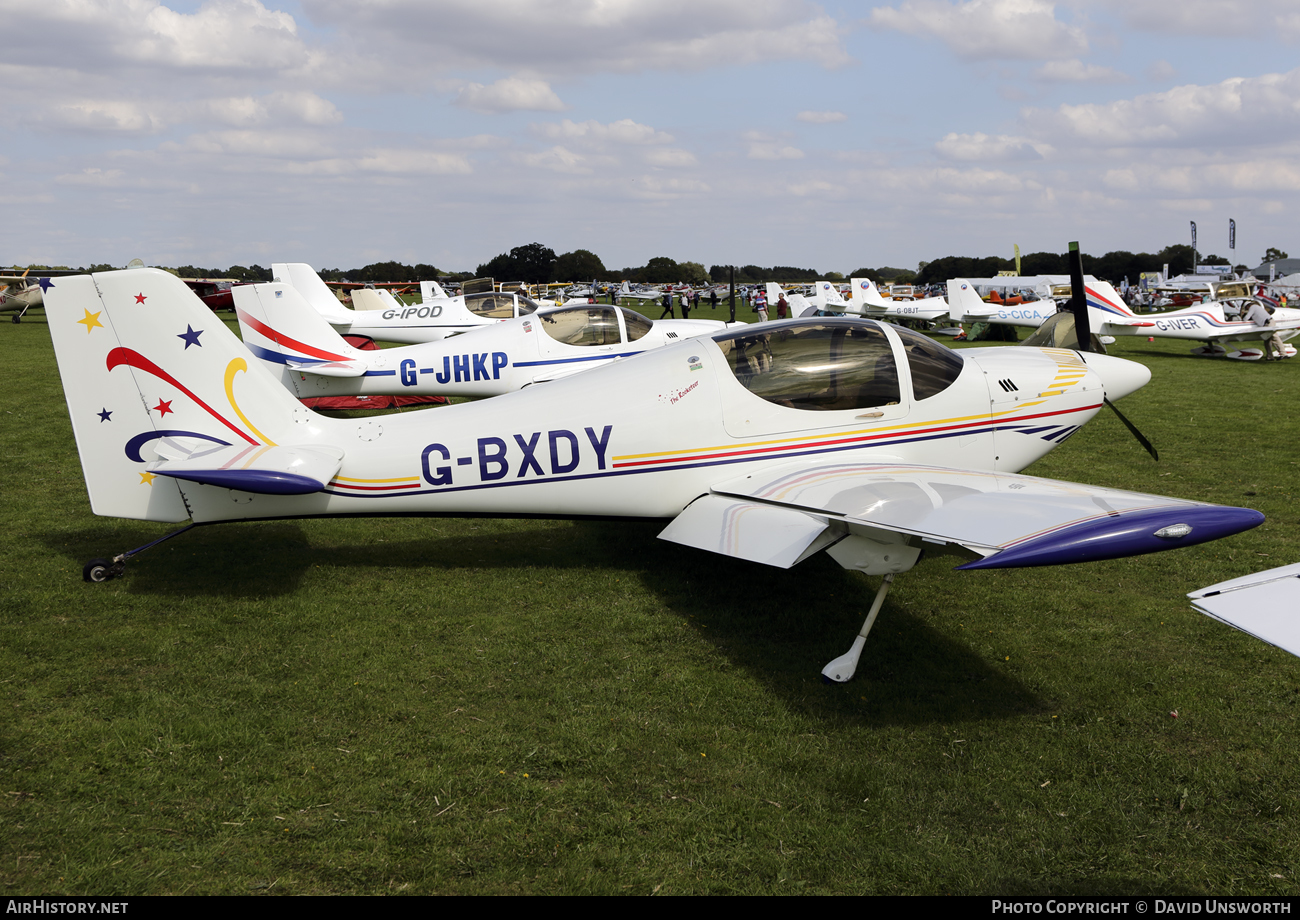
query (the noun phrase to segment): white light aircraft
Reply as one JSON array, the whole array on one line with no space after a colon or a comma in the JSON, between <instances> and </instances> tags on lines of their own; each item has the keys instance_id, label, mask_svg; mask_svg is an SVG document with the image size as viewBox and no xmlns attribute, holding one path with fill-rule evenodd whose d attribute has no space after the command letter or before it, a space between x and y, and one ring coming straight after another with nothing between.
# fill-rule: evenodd
<instances>
[{"instance_id":1,"label":"white light aircraft","mask_svg":"<svg viewBox=\"0 0 1300 920\"><path fill-rule=\"evenodd\" d=\"M853 298L847 303L851 311L865 316L915 320L932 322L949 315L949 304L943 297L936 297L909 301L885 299L870 278L853 278L852 283Z\"/></svg>"},{"instance_id":2,"label":"white light aircraft","mask_svg":"<svg viewBox=\"0 0 1300 920\"><path fill-rule=\"evenodd\" d=\"M632 289L628 281L624 280L616 292L616 296L619 301L628 299L658 301L662 298L664 291L656 288L644 288Z\"/></svg>"},{"instance_id":3,"label":"white light aircraft","mask_svg":"<svg viewBox=\"0 0 1300 920\"><path fill-rule=\"evenodd\" d=\"M302 263L272 263L273 278L292 286L333 326L342 334L362 335L382 341L412 344L434 341L507 319L536 312L540 304L515 294L486 292L439 299L434 292L442 292L435 282L421 282L423 303L403 306L389 292L369 292L389 299L383 309L351 310L343 306L309 265Z\"/></svg>"},{"instance_id":4,"label":"white light aircraft","mask_svg":"<svg viewBox=\"0 0 1300 920\"><path fill-rule=\"evenodd\" d=\"M1201 356L1222 356L1242 360L1257 360L1264 355L1260 347L1245 347L1229 352L1224 343L1262 342L1264 338L1280 331L1284 340L1300 334L1300 310L1280 309L1274 311L1272 325L1261 327L1244 320L1225 319L1223 306L1215 302L1202 303L1177 310L1152 314L1134 314L1110 284L1103 281L1084 281L1091 330L1101 336L1142 336L1185 339L1204 342L1191 352ZM962 321L984 321L1036 327L1058 311L1054 300L1045 300L1010 306L999 306L982 302L967 279L953 279L948 282L949 299L954 317L960 312ZM1293 346L1285 345L1284 350L1288 358L1296 353ZM996 309L979 317L978 310Z\"/></svg>"},{"instance_id":5,"label":"white light aircraft","mask_svg":"<svg viewBox=\"0 0 1300 920\"><path fill-rule=\"evenodd\" d=\"M916 333L866 319L810 317L747 327L660 348L593 371L488 400L362 420L325 418L303 407L177 279L162 271L144 269L58 279L46 296L50 327L93 511L104 516L193 523L340 515L487 515L664 519L666 540L784 568L824 549L844 567L884 578L853 648L822 671L829 681L849 680L894 576L913 567L923 550L957 553L970 568L1044 565L1113 558L1195 544L1257 526L1263 517L1255 511L1017 475L1097 413L1108 398L1118 399L1148 382L1147 368L1112 356L1022 347L953 351ZM87 563L83 575L92 582L115 577L141 548Z\"/></svg>"},{"instance_id":6,"label":"white light aircraft","mask_svg":"<svg viewBox=\"0 0 1300 920\"><path fill-rule=\"evenodd\" d=\"M244 345L298 398L385 395L433 395L490 397L560 378L674 342L724 329L726 323L709 320L651 320L625 308L583 303L578 306L552 308L428 343L368 351L352 347L290 285L275 282L235 288L235 305Z\"/></svg>"}]
</instances>

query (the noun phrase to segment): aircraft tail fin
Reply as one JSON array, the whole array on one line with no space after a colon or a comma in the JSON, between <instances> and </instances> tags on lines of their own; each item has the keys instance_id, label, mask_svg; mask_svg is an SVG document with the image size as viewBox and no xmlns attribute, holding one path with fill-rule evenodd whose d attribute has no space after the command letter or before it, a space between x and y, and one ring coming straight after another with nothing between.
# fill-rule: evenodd
<instances>
[{"instance_id":1,"label":"aircraft tail fin","mask_svg":"<svg viewBox=\"0 0 1300 920\"><path fill-rule=\"evenodd\" d=\"M356 358L356 352L306 300L295 287L279 282L239 286L234 291L236 313L245 347L266 366L271 373L283 376L284 369L290 367L305 367L351 361Z\"/></svg>"},{"instance_id":2,"label":"aircraft tail fin","mask_svg":"<svg viewBox=\"0 0 1300 920\"><path fill-rule=\"evenodd\" d=\"M1089 281L1084 284L1088 306L1107 314L1124 318L1132 318L1136 316L1110 283L1103 281Z\"/></svg>"},{"instance_id":3,"label":"aircraft tail fin","mask_svg":"<svg viewBox=\"0 0 1300 920\"><path fill-rule=\"evenodd\" d=\"M873 280L869 278L853 278L851 282L853 294L853 303L861 308L860 312L867 314L871 312L886 309L888 305Z\"/></svg>"},{"instance_id":4,"label":"aircraft tail fin","mask_svg":"<svg viewBox=\"0 0 1300 920\"><path fill-rule=\"evenodd\" d=\"M348 324L352 322L351 312L341 303L328 286L307 263L272 263L273 279L293 286L310 305L329 321L342 324Z\"/></svg>"},{"instance_id":5,"label":"aircraft tail fin","mask_svg":"<svg viewBox=\"0 0 1300 920\"><path fill-rule=\"evenodd\" d=\"M947 282L949 313L954 322L976 321L993 315L998 312L996 307L986 303L980 298L973 285L965 279L951 279Z\"/></svg>"},{"instance_id":6,"label":"aircraft tail fin","mask_svg":"<svg viewBox=\"0 0 1300 920\"><path fill-rule=\"evenodd\" d=\"M448 299L448 296L436 280L420 281L421 299L423 303L428 303L433 300L437 300Z\"/></svg>"},{"instance_id":7,"label":"aircraft tail fin","mask_svg":"<svg viewBox=\"0 0 1300 920\"><path fill-rule=\"evenodd\" d=\"M272 447L310 415L250 354L236 336L176 277L158 269L138 269L56 279L45 298L49 325L93 511L101 515L174 523L192 516L176 480L152 473L150 463L220 450Z\"/></svg>"}]
</instances>

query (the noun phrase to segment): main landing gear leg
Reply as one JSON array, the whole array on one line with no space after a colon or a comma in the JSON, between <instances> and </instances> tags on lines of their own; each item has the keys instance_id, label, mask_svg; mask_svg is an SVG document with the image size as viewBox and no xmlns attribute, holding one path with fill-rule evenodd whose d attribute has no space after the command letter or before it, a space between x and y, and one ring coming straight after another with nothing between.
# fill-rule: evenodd
<instances>
[{"instance_id":1,"label":"main landing gear leg","mask_svg":"<svg viewBox=\"0 0 1300 920\"><path fill-rule=\"evenodd\" d=\"M854 676L867 636L872 628L894 579L894 573L885 575L873 601L870 611L861 629L850 650L845 654L831 661L822 671L823 680L828 683L845 683Z\"/></svg>"},{"instance_id":2,"label":"main landing gear leg","mask_svg":"<svg viewBox=\"0 0 1300 920\"><path fill-rule=\"evenodd\" d=\"M195 522L181 529L173 532L144 545L115 556L111 560L100 558L90 560L83 568L83 581L97 583L106 582L123 574L126 562L138 554L161 543L200 525Z\"/></svg>"}]
</instances>

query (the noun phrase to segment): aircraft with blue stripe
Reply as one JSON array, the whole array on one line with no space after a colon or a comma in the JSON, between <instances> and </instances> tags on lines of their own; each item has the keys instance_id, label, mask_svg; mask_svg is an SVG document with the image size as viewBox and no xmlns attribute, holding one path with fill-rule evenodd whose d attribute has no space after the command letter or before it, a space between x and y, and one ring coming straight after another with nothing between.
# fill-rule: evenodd
<instances>
[{"instance_id":1,"label":"aircraft with blue stripe","mask_svg":"<svg viewBox=\"0 0 1300 920\"><path fill-rule=\"evenodd\" d=\"M822 669L828 681L849 680L895 576L912 569L923 553L956 556L966 568L1051 565L1161 551L1227 536L1260 524L1263 515L1251 510L1037 478L1017 472L1052 450L1108 403L1141 388L1151 375L1143 365L1106 355L1039 347L951 349L910 330L863 318L813 316L721 330L496 398L364 419L327 417L305 408L285 387L273 366L257 359L179 280L164 271L142 269L60 279L47 295L49 323L93 513L140 520L201 524L240 520L363 515L595 517L666 522L661 539L784 569L824 550L843 567L883 579L851 650ZM83 574L91 582L116 577L145 546L88 562ZM460 337L459 354L493 354L484 330ZM469 362L471 375L493 373L491 357Z\"/></svg>"},{"instance_id":2,"label":"aircraft with blue stripe","mask_svg":"<svg viewBox=\"0 0 1300 920\"><path fill-rule=\"evenodd\" d=\"M587 303L544 310L431 342L377 350L355 349L311 307L296 288L280 281L234 288L236 312L245 346L298 398L387 395L430 395L489 397L554 380L654 348L723 329L726 323L710 320L652 320L625 308Z\"/></svg>"}]
</instances>

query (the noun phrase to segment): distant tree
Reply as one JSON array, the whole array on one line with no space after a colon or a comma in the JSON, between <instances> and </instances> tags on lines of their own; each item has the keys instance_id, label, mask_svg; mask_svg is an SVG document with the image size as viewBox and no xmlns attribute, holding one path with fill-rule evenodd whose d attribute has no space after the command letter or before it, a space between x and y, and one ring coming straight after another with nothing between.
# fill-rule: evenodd
<instances>
[{"instance_id":1,"label":"distant tree","mask_svg":"<svg viewBox=\"0 0 1300 920\"><path fill-rule=\"evenodd\" d=\"M681 280L681 269L676 261L667 257L654 257L638 272L638 280L644 283L658 284L675 282Z\"/></svg>"},{"instance_id":2,"label":"distant tree","mask_svg":"<svg viewBox=\"0 0 1300 920\"><path fill-rule=\"evenodd\" d=\"M1266 251L1264 256L1261 261L1265 263L1288 258L1288 254L1285 252L1273 247L1269 247Z\"/></svg>"},{"instance_id":3,"label":"distant tree","mask_svg":"<svg viewBox=\"0 0 1300 920\"><path fill-rule=\"evenodd\" d=\"M601 280L606 273L602 260L596 254L584 249L580 249L561 255L556 260L551 281L580 281Z\"/></svg>"},{"instance_id":4,"label":"distant tree","mask_svg":"<svg viewBox=\"0 0 1300 920\"><path fill-rule=\"evenodd\" d=\"M1028 276L1044 274L1069 274L1068 260L1066 254L1045 252L1037 252L1021 256L1021 274Z\"/></svg>"},{"instance_id":5,"label":"distant tree","mask_svg":"<svg viewBox=\"0 0 1300 920\"><path fill-rule=\"evenodd\" d=\"M100 264L95 264L90 266L87 272L94 273L117 270L114 266L104 263Z\"/></svg>"},{"instance_id":6,"label":"distant tree","mask_svg":"<svg viewBox=\"0 0 1300 920\"><path fill-rule=\"evenodd\" d=\"M1168 263L1171 276L1192 272L1194 253L1190 245L1182 244L1168 246L1156 253L1156 260L1161 265Z\"/></svg>"},{"instance_id":7,"label":"distant tree","mask_svg":"<svg viewBox=\"0 0 1300 920\"><path fill-rule=\"evenodd\" d=\"M868 268L860 268L853 271L849 276L851 278L868 278L877 284L882 283L883 279L879 270ZM923 266L928 263L921 263Z\"/></svg>"},{"instance_id":8,"label":"distant tree","mask_svg":"<svg viewBox=\"0 0 1300 920\"><path fill-rule=\"evenodd\" d=\"M529 283L544 283L550 280L557 257L553 250L535 242L524 246L514 248L508 253L497 256L489 262L479 266L476 273L480 277L490 277L504 281L521 281Z\"/></svg>"},{"instance_id":9,"label":"distant tree","mask_svg":"<svg viewBox=\"0 0 1300 920\"><path fill-rule=\"evenodd\" d=\"M701 263L688 261L679 263L680 280L684 281L690 284L703 284L709 281L709 276Z\"/></svg>"},{"instance_id":10,"label":"distant tree","mask_svg":"<svg viewBox=\"0 0 1300 920\"><path fill-rule=\"evenodd\" d=\"M845 280L845 276L837 272L829 272L824 275L824 279L832 282L841 282Z\"/></svg>"},{"instance_id":11,"label":"distant tree","mask_svg":"<svg viewBox=\"0 0 1300 920\"><path fill-rule=\"evenodd\" d=\"M714 283L725 283L729 280L731 267L727 265L714 265L709 267L709 278Z\"/></svg>"}]
</instances>

